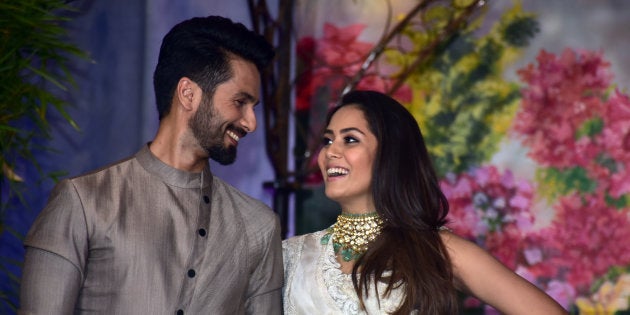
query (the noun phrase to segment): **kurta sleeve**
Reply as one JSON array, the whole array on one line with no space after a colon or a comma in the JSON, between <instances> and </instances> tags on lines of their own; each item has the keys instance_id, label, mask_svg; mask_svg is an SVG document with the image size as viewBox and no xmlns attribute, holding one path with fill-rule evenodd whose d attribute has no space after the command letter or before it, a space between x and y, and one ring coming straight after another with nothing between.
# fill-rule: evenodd
<instances>
[{"instance_id":1,"label":"kurta sleeve","mask_svg":"<svg viewBox=\"0 0 630 315\"><path fill-rule=\"evenodd\" d=\"M38 216L26 237L24 243L26 250L21 286L21 301L23 309L23 314L39 314L35 311L52 310L60 310L60 314L73 312L65 312L66 307L74 308L84 273L85 263L88 251L88 236L85 217L80 199L75 188L70 180L62 180L53 190L46 206ZM56 312L45 312L50 315Z\"/></svg>"},{"instance_id":2,"label":"kurta sleeve","mask_svg":"<svg viewBox=\"0 0 630 315\"><path fill-rule=\"evenodd\" d=\"M86 218L80 197L76 189L70 180L63 180L51 191L51 196L46 206L38 216L29 231L24 242L24 246L39 248L56 254L66 259L76 266L83 276L85 263L88 251L88 236Z\"/></svg>"},{"instance_id":3,"label":"kurta sleeve","mask_svg":"<svg viewBox=\"0 0 630 315\"><path fill-rule=\"evenodd\" d=\"M54 314L73 314L76 302L81 286L81 279L79 271L72 263L58 255L40 249L28 247L26 251L21 282L20 303L20 310L18 310L18 315Z\"/></svg>"},{"instance_id":4,"label":"kurta sleeve","mask_svg":"<svg viewBox=\"0 0 630 315\"><path fill-rule=\"evenodd\" d=\"M282 309L281 294L283 274L282 254L279 219L274 215L273 227L271 232L267 239L263 244L265 247L262 259L251 275L246 303L247 314L282 314Z\"/></svg>"}]
</instances>

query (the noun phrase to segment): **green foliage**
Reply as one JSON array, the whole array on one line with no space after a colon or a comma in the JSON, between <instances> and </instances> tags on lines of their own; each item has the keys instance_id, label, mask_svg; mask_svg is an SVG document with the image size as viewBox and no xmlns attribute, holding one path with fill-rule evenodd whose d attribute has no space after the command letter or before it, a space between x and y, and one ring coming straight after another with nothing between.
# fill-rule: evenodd
<instances>
[{"instance_id":1,"label":"green foliage","mask_svg":"<svg viewBox=\"0 0 630 315\"><path fill-rule=\"evenodd\" d=\"M51 108L61 114L73 128L79 128L66 111L67 103L59 96L73 84L72 76L68 68L69 58L73 56L86 57L81 50L65 41L66 31L62 25L67 19L61 14L73 9L60 0L2 0L0 4L0 66L0 134L0 161L2 178L14 181L19 180L19 175L12 172L17 159L25 159L37 166L32 150L32 144L35 139L50 137L51 128L47 116Z\"/></svg>"},{"instance_id":2,"label":"green foliage","mask_svg":"<svg viewBox=\"0 0 630 315\"><path fill-rule=\"evenodd\" d=\"M498 145L507 132L518 107L520 99L519 84L508 82L503 78L504 68L517 57L519 51L538 30L538 25L532 14L523 13L518 3L501 17L486 34L479 34L484 15L457 30L450 39L438 47L432 58L417 67L406 81L415 95L408 108L418 121L423 131L428 149L434 159L439 177L449 172L460 173L491 158L498 149ZM409 50L388 51L389 62L404 67L436 36L436 29L426 26L422 32L417 29L409 29L404 32L414 47ZM437 22L436 19L457 19L462 13L455 5L448 8L440 7L438 13L432 14L431 25L443 25L447 22Z\"/></svg>"},{"instance_id":3,"label":"green foliage","mask_svg":"<svg viewBox=\"0 0 630 315\"><path fill-rule=\"evenodd\" d=\"M23 183L23 177L15 171L17 162L23 161L41 171L34 152L47 149L36 144L51 137L51 127L48 118L51 111L57 111L74 129L79 128L66 111L68 104L62 99L63 95L73 83L68 61L73 57L87 58L86 54L76 47L66 41L66 31L62 24L69 20L63 15L74 9L61 0L1 0L0 5L0 233L9 233L19 240L22 236L5 225L4 220L7 211L15 211L10 204L11 198L16 198L25 204L22 192L28 186ZM0 312L10 310L15 311L19 284L19 278L11 271L20 266L21 262L2 257L0 265L0 274L8 282L9 291L0 292ZM56 179L58 172L44 174L40 173L42 178Z\"/></svg>"},{"instance_id":4,"label":"green foliage","mask_svg":"<svg viewBox=\"0 0 630 315\"><path fill-rule=\"evenodd\" d=\"M627 209L630 205L630 198L628 194L623 195L619 198L615 198L607 194L605 197L606 203L616 209L622 210L623 209Z\"/></svg>"},{"instance_id":5,"label":"green foliage","mask_svg":"<svg viewBox=\"0 0 630 315\"><path fill-rule=\"evenodd\" d=\"M524 47L528 45L531 38L540 30L538 22L531 16L519 16L506 24L501 33L502 35L502 40L514 47Z\"/></svg>"},{"instance_id":6,"label":"green foliage","mask_svg":"<svg viewBox=\"0 0 630 315\"><path fill-rule=\"evenodd\" d=\"M572 192L589 193L594 192L597 187L597 183L588 177L588 175L585 169L581 167L573 167L565 169L552 168L542 168L537 171L537 180L541 185L539 191L541 195L546 197L550 200L554 200L559 196L567 195Z\"/></svg>"},{"instance_id":7,"label":"green foliage","mask_svg":"<svg viewBox=\"0 0 630 315\"><path fill-rule=\"evenodd\" d=\"M575 137L577 140L585 136L588 137L592 137L595 135L600 134L603 129L604 125L603 119L598 117L585 121L582 125L577 131Z\"/></svg>"}]
</instances>

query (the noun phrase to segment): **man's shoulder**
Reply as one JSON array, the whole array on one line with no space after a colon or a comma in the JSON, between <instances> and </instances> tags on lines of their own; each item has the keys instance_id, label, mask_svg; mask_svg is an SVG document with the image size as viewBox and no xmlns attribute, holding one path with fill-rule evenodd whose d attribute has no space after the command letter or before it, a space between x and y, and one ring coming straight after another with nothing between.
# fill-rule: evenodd
<instances>
[{"instance_id":1,"label":"man's shoulder","mask_svg":"<svg viewBox=\"0 0 630 315\"><path fill-rule=\"evenodd\" d=\"M88 171L76 176L68 178L73 181L75 180L88 179L94 177L102 176L111 174L113 172L120 172L121 170L128 169L135 160L135 156L131 155L120 160L110 163Z\"/></svg>"},{"instance_id":2,"label":"man's shoulder","mask_svg":"<svg viewBox=\"0 0 630 315\"><path fill-rule=\"evenodd\" d=\"M213 179L213 190L218 194L222 195L222 199L227 199L234 203L238 204L238 210L245 211L258 211L269 212L273 213L270 207L260 200L253 197L231 185L220 178L215 176Z\"/></svg>"},{"instance_id":3,"label":"man's shoulder","mask_svg":"<svg viewBox=\"0 0 630 315\"><path fill-rule=\"evenodd\" d=\"M219 195L212 198L222 203L219 206L232 208L235 214L242 218L243 222L247 227L254 226L269 226L275 224L279 224L279 220L277 214L266 204L260 200L253 197L217 177L213 177L213 194L215 193Z\"/></svg>"},{"instance_id":4,"label":"man's shoulder","mask_svg":"<svg viewBox=\"0 0 630 315\"><path fill-rule=\"evenodd\" d=\"M138 174L137 170L142 168L137 167L134 157L130 156L118 161L106 165L86 172L79 175L69 177L62 180L55 185L56 190L60 190L67 189L71 187L78 192L91 192L95 190L101 190L109 188L117 187L122 180L128 181L136 176L130 176L133 174Z\"/></svg>"}]
</instances>

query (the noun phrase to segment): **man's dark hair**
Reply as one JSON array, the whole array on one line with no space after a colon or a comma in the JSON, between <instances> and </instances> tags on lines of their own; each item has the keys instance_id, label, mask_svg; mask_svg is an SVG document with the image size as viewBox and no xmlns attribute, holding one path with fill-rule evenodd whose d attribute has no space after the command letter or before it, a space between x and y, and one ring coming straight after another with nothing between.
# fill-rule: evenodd
<instances>
[{"instance_id":1,"label":"man's dark hair","mask_svg":"<svg viewBox=\"0 0 630 315\"><path fill-rule=\"evenodd\" d=\"M208 97L212 97L218 85L230 79L232 75L230 63L231 54L237 56L255 64L260 72L270 63L274 55L273 49L264 37L249 30L243 24L234 22L227 18L216 16L191 18L176 25L167 33L162 42L158 61L153 78L157 107L160 120L169 113L174 91L179 80L183 77L187 77L197 83Z\"/></svg>"}]
</instances>

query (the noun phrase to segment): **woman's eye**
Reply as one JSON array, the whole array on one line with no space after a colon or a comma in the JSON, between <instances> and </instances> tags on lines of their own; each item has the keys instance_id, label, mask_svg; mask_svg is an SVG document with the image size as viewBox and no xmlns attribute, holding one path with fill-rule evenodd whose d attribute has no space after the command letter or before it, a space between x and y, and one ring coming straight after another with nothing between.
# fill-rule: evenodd
<instances>
[{"instance_id":1,"label":"woman's eye","mask_svg":"<svg viewBox=\"0 0 630 315\"><path fill-rule=\"evenodd\" d=\"M322 138L321 143L324 146L330 145L332 142L333 141L329 138L326 137Z\"/></svg>"},{"instance_id":2,"label":"woman's eye","mask_svg":"<svg viewBox=\"0 0 630 315\"><path fill-rule=\"evenodd\" d=\"M354 143L359 141L357 139L353 137L348 136L344 138L344 141L347 143Z\"/></svg>"}]
</instances>

